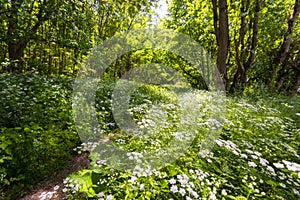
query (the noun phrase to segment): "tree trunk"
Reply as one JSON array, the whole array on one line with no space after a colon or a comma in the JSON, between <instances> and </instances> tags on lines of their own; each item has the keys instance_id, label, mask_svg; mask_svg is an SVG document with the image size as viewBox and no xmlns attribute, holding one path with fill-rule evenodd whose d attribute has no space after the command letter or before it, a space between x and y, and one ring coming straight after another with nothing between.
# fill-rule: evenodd
<instances>
[{"instance_id":1,"label":"tree trunk","mask_svg":"<svg viewBox=\"0 0 300 200\"><path fill-rule=\"evenodd\" d=\"M256 0L256 2L254 12L253 26L252 35L251 46L249 56L247 62L246 60L244 71L242 75L242 84L245 85L247 81L247 76L248 72L252 66L253 63L255 58L257 45L258 41L258 29L259 15L261 3L259 2L262 0Z\"/></svg>"},{"instance_id":2,"label":"tree trunk","mask_svg":"<svg viewBox=\"0 0 300 200\"><path fill-rule=\"evenodd\" d=\"M21 28L19 25L20 21L18 12L22 8L23 0L16 0L11 2L11 7L12 7L9 15L7 15L8 19L8 23L7 36L8 40L6 42L10 61L11 61L10 71L12 72L21 73L24 65L25 64L24 59L24 52L28 43L31 39L36 33L39 27L47 20L51 17L52 13L46 13L45 15L45 10L41 9L39 11L36 15L37 21L33 26L29 21L26 28ZM49 1L45 1L44 4L39 5L39 8L46 4ZM22 32L22 34L19 33Z\"/></svg>"},{"instance_id":3,"label":"tree trunk","mask_svg":"<svg viewBox=\"0 0 300 200\"><path fill-rule=\"evenodd\" d=\"M219 16L220 14L219 23L219 44L218 59L217 64L218 62L218 68L220 72L223 77L224 83L226 87L227 77L227 71L226 64L228 53L229 38L228 21L227 4L227 0L220 0L219 3Z\"/></svg>"},{"instance_id":4,"label":"tree trunk","mask_svg":"<svg viewBox=\"0 0 300 200\"><path fill-rule=\"evenodd\" d=\"M253 12L254 16L249 20L251 21L246 21L246 15L249 11L250 5L250 0L242 1L241 10L240 9L241 15L241 22L240 26L239 39L235 46L236 54L235 58L237 66L237 70L234 76L234 79L230 89L231 92L233 92L236 86L245 86L247 82L247 76L248 72L252 66L255 58L256 53L255 52L257 47L258 39L258 29L259 15L261 4L261 0L256 0ZM249 24L249 32L252 28L252 34L249 34L248 40L252 42L248 45L245 46L246 24Z\"/></svg>"},{"instance_id":5,"label":"tree trunk","mask_svg":"<svg viewBox=\"0 0 300 200\"><path fill-rule=\"evenodd\" d=\"M228 55L229 38L228 19L228 11L227 0L219 0L217 4L217 0L212 0L213 5L214 21L214 26L217 43L218 47L217 62L217 66L220 73L223 79L224 84L226 89L227 81L227 70L226 63ZM217 7L219 7L218 11Z\"/></svg>"},{"instance_id":6,"label":"tree trunk","mask_svg":"<svg viewBox=\"0 0 300 200\"><path fill-rule=\"evenodd\" d=\"M8 48L9 58L11 62L12 60L11 67L11 72L20 73L22 72L22 69L24 65L24 61L23 56L24 58L24 51L26 47L27 43L26 41L18 41L16 42L8 42Z\"/></svg>"},{"instance_id":7,"label":"tree trunk","mask_svg":"<svg viewBox=\"0 0 300 200\"><path fill-rule=\"evenodd\" d=\"M299 16L300 10L300 0L295 0L295 4L294 5L292 14L287 24L288 24L288 26L286 32L284 36L284 42L283 42L277 55L274 59L274 69L271 76L271 86L274 87L274 85L278 77L277 76L279 70L280 72L281 68L284 68L283 63L288 59L288 55L290 48L291 43L295 25L297 20Z\"/></svg>"},{"instance_id":8,"label":"tree trunk","mask_svg":"<svg viewBox=\"0 0 300 200\"><path fill-rule=\"evenodd\" d=\"M293 86L292 91L293 89L294 93L296 93L298 88L300 88L300 50L298 53L298 62L297 60L296 65L294 69L294 70L296 74L296 78L294 83Z\"/></svg>"},{"instance_id":9,"label":"tree trunk","mask_svg":"<svg viewBox=\"0 0 300 200\"><path fill-rule=\"evenodd\" d=\"M299 16L300 10L300 0L295 0L295 4L293 10L293 12L288 22L288 25L286 33L284 37L284 41L281 47L277 57L276 56L274 64L278 65L282 64L286 57L290 48L291 40L292 40L292 36L296 22Z\"/></svg>"},{"instance_id":10,"label":"tree trunk","mask_svg":"<svg viewBox=\"0 0 300 200\"><path fill-rule=\"evenodd\" d=\"M8 39L7 44L8 52L10 61L11 61L10 67L10 71L13 72L19 73L23 70L20 68L24 65L23 61L24 51L26 47L27 43L24 39L20 38L17 38L18 33L17 32L19 27L18 26L18 21L17 8L13 8L12 13L8 16L9 20L9 22L7 32ZM13 4L15 7L20 6L20 2L16 1Z\"/></svg>"}]
</instances>

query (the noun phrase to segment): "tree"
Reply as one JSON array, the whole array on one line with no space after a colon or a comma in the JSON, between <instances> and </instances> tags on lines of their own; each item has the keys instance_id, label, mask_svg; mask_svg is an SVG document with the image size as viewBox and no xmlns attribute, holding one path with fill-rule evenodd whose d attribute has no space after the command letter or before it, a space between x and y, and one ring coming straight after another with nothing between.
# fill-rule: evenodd
<instances>
[{"instance_id":1,"label":"tree","mask_svg":"<svg viewBox=\"0 0 300 200\"><path fill-rule=\"evenodd\" d=\"M247 80L247 76L248 72L253 65L256 54L258 39L259 14L261 7L261 0L256 0L253 8L253 12L250 11L251 7L251 3L250 0L242 0L240 10L240 26L238 36L238 40L234 40L235 46L235 60L237 67L230 90L232 91L238 86L245 86Z\"/></svg>"},{"instance_id":2,"label":"tree","mask_svg":"<svg viewBox=\"0 0 300 200\"><path fill-rule=\"evenodd\" d=\"M37 31L42 24L46 21L52 18L55 13L57 9L56 8L61 6L66 2L60 1L26 1L20 0L10 1L6 0L1 2L1 15L5 15L3 20L5 20L8 24L6 30L6 36L4 39L8 49L9 59L14 62L11 67L11 71L20 73L24 64L24 51L28 43L31 39L35 38Z\"/></svg>"},{"instance_id":3,"label":"tree","mask_svg":"<svg viewBox=\"0 0 300 200\"><path fill-rule=\"evenodd\" d=\"M14 1L6 0L0 1L0 18L2 22L0 26L4 31L0 33L0 37L1 41L0 46L0 63L6 63L4 62L8 57L10 65L1 71L7 71L20 73L26 71L36 71L40 73L63 73L76 74L76 67L84 58L95 44L96 45L120 31L125 31L139 24L142 25L146 23L144 15L149 12L151 8L157 1L137 0L132 1L114 0L107 0L103 1L97 0L78 0L74 1L68 0L47 1L41 0L18 0Z\"/></svg>"},{"instance_id":4,"label":"tree","mask_svg":"<svg viewBox=\"0 0 300 200\"><path fill-rule=\"evenodd\" d=\"M213 7L214 23L214 29L217 43L218 47L217 62L217 66L220 73L223 79L225 86L227 85L227 65L226 67L228 52L229 42L229 38L228 17L228 9L227 0L222 0L216 1L218 0L212 0Z\"/></svg>"},{"instance_id":5,"label":"tree","mask_svg":"<svg viewBox=\"0 0 300 200\"><path fill-rule=\"evenodd\" d=\"M299 0L295 0L295 4L294 5L292 14L287 23L288 24L286 32L284 36L284 41L282 44L277 56L275 57L274 62L275 65L280 65L286 60L290 47L292 39L295 26L297 20L299 16L300 10L300 2Z\"/></svg>"},{"instance_id":6,"label":"tree","mask_svg":"<svg viewBox=\"0 0 300 200\"><path fill-rule=\"evenodd\" d=\"M284 39L277 54L274 59L274 67L273 72L271 78L272 79L271 84L272 87L278 83L282 82L285 77L284 76L284 71L289 71L288 68L289 68L288 63L290 48L292 41L294 31L297 19L298 19L300 12L300 2L299 0L295 0L292 13L287 23L287 27L286 31L284 35ZM293 86L294 90L300 85L300 81L299 68L296 63L296 66L292 68L295 70L296 78L295 82Z\"/></svg>"}]
</instances>

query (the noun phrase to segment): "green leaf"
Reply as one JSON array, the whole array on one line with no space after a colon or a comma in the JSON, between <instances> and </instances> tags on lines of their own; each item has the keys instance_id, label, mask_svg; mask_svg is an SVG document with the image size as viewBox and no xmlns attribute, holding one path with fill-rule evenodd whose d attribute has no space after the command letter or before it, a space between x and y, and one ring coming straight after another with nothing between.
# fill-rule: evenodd
<instances>
[{"instance_id":1,"label":"green leaf","mask_svg":"<svg viewBox=\"0 0 300 200\"><path fill-rule=\"evenodd\" d=\"M92 170L83 170L72 176L70 177L79 181L79 188L80 192L83 192L87 194L89 198L90 197L94 197L96 194L93 188L92 175Z\"/></svg>"},{"instance_id":2,"label":"green leaf","mask_svg":"<svg viewBox=\"0 0 300 200\"><path fill-rule=\"evenodd\" d=\"M34 1L33 5L34 7L38 7L39 5L37 1Z\"/></svg>"}]
</instances>

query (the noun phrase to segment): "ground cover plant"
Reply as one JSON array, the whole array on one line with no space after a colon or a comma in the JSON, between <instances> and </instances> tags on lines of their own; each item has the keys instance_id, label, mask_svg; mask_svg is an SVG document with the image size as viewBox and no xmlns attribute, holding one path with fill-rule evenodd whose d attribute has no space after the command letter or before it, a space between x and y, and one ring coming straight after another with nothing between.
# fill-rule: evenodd
<instances>
[{"instance_id":1,"label":"ground cover plant","mask_svg":"<svg viewBox=\"0 0 300 200\"><path fill-rule=\"evenodd\" d=\"M4 196L9 199L17 195L21 195L31 185L43 179L61 168L71 157L73 148L79 144L79 139L72 121L71 105L70 100L72 92L72 79L63 77L49 77L30 74L0 74L0 81L0 155L0 197Z\"/></svg>"},{"instance_id":2,"label":"ground cover plant","mask_svg":"<svg viewBox=\"0 0 300 200\"><path fill-rule=\"evenodd\" d=\"M0 140L0 200L97 199L300 199L300 162L299 158L300 120L300 28L299 24L300 0L142 0L123 1L119 0L51 0L0 0ZM96 74L101 75L96 92L94 86ZM223 92L206 91L215 88L225 88L227 97ZM132 83L126 82L127 77Z\"/></svg>"},{"instance_id":3,"label":"ground cover plant","mask_svg":"<svg viewBox=\"0 0 300 200\"><path fill-rule=\"evenodd\" d=\"M299 198L300 185L299 130L299 97L288 98L284 97L273 97L265 95L257 96L250 93L246 93L237 97L228 97L224 99L225 113L222 120L222 128L213 148L209 150L202 148L201 144L203 133L213 126L208 116L224 105L217 101L216 93L199 92L193 97L200 101L192 101L205 106L199 106L200 113L197 120L201 125L198 131L199 137L194 138L193 142L183 156L165 166L156 169L142 162L144 149L149 151L161 148L166 142L164 135L170 136L174 130L178 130L178 105L172 96L163 88L154 88L158 86L146 86L137 91L132 97L129 112L137 124L155 134L150 137L133 139L115 127L114 122L108 120L106 128L113 125L114 128L106 129L107 133L114 131L113 143L135 152L127 154L129 162L136 163L133 171L116 170L114 165L110 164L97 153L92 153L90 157L91 161L91 169L78 172L66 178L64 192L68 193L70 199L156 199L295 199ZM111 112L110 97L105 96L98 99L104 105L98 114L102 116L100 123L105 122L103 112L107 114ZM76 150L82 152L97 144L81 144ZM150 109L155 103L155 99L159 99L165 105L159 109ZM183 138L189 135L175 135ZM165 109L166 112L162 115L160 111ZM167 124L161 124L163 120ZM208 99L213 100L207 103Z\"/></svg>"},{"instance_id":4,"label":"ground cover plant","mask_svg":"<svg viewBox=\"0 0 300 200\"><path fill-rule=\"evenodd\" d=\"M127 154L128 162L134 164L134 170L118 170L95 151L90 154L91 168L67 176L64 181L64 188L55 188L54 193L41 195L40 199L51 199L56 191L61 190L67 194L67 199L253 199L298 199L300 190L300 174L299 141L300 137L299 118L299 95L292 98L282 97L274 97L261 94L259 97L248 93L236 97L229 96L220 100L215 93L203 91L190 91L184 95L193 95L194 101L186 101L199 110L197 135L183 155L162 167L154 168L144 162L142 164L144 150L155 151L170 142L170 138L185 139L190 135L175 132L180 129L181 111L178 104L178 97L172 93L169 86L144 85L132 94L128 110L136 125L153 134L142 135L143 137L131 136L119 129L114 120L111 107L111 100L116 80L101 80L96 95L96 107L98 120L104 135L114 144L131 152ZM55 171L68 159L73 150L80 154L98 146L94 143L80 143L74 125L71 104L73 79L64 77L50 77L27 74L23 75L1 74L1 149L1 198L9 199L21 193L23 189ZM219 110L225 111L221 118L217 118L222 125L219 134L212 148L208 150L200 145L205 137L206 131L218 124L213 118Z\"/></svg>"}]
</instances>

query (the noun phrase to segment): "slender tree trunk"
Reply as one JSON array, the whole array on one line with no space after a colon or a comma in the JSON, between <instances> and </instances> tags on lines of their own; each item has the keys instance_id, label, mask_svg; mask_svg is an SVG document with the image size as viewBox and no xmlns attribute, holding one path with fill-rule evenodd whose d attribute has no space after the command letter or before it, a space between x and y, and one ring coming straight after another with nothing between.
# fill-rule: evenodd
<instances>
[{"instance_id":1,"label":"slender tree trunk","mask_svg":"<svg viewBox=\"0 0 300 200\"><path fill-rule=\"evenodd\" d=\"M23 63L24 50L25 50L27 43L26 39L20 38L16 38L17 32L19 27L18 26L18 20L19 22L17 15L17 8L14 8L12 12L9 16L9 22L7 32L8 39L7 44L8 53L10 61L12 61L10 68L10 71L13 72L19 73L22 71L20 67L22 67ZM14 5L15 7L20 5L19 4L21 3L16 1Z\"/></svg>"},{"instance_id":2,"label":"slender tree trunk","mask_svg":"<svg viewBox=\"0 0 300 200\"><path fill-rule=\"evenodd\" d=\"M283 67L284 69L284 63L288 58L288 54L289 52L292 39L292 36L294 31L295 25L300 13L300 0L295 0L295 4L294 5L292 14L288 21L288 26L286 32L284 36L284 42L283 42L277 55L274 59L274 69L271 75L271 87L274 87L276 83L276 80L281 77L278 77L278 73Z\"/></svg>"},{"instance_id":3,"label":"slender tree trunk","mask_svg":"<svg viewBox=\"0 0 300 200\"><path fill-rule=\"evenodd\" d=\"M227 69L226 64L228 53L229 38L228 21L228 16L227 9L228 11L227 4L227 0L220 0L219 3L219 16L220 14L219 23L219 43L218 62L218 68L223 78L226 87L227 77Z\"/></svg>"},{"instance_id":4,"label":"slender tree trunk","mask_svg":"<svg viewBox=\"0 0 300 200\"><path fill-rule=\"evenodd\" d=\"M300 86L300 50L298 53L298 59L296 63L296 66L294 70L296 74L296 78L294 83L293 86L292 90L296 93L297 90Z\"/></svg>"},{"instance_id":5,"label":"slender tree trunk","mask_svg":"<svg viewBox=\"0 0 300 200\"><path fill-rule=\"evenodd\" d=\"M12 41L7 43L8 47L9 58L12 62L13 60L11 67L11 72L20 73L22 72L22 69L24 65L24 61L23 59L24 55L24 51L26 47L27 43L27 41Z\"/></svg>"},{"instance_id":6,"label":"slender tree trunk","mask_svg":"<svg viewBox=\"0 0 300 200\"><path fill-rule=\"evenodd\" d=\"M252 13L254 13L252 17L248 23L246 20L246 13L249 12L250 4L250 0L242 1L241 10L241 22L240 26L239 39L235 46L236 54L235 58L237 66L237 70L234 76L234 79L230 89L232 92L236 86L245 86L247 82L247 76L248 72L252 66L255 58L258 40L258 31L259 15L261 4L261 0L256 0L255 3L254 9ZM252 28L252 32L247 39L247 43L250 44L245 46L246 24L249 24L249 32Z\"/></svg>"},{"instance_id":7,"label":"slender tree trunk","mask_svg":"<svg viewBox=\"0 0 300 200\"><path fill-rule=\"evenodd\" d=\"M288 22L288 25L286 33L284 37L284 41L276 58L274 64L279 65L283 63L286 58L287 55L290 48L292 37L294 30L295 25L297 20L299 16L300 10L300 0L295 0L295 2L292 14Z\"/></svg>"},{"instance_id":8,"label":"slender tree trunk","mask_svg":"<svg viewBox=\"0 0 300 200\"><path fill-rule=\"evenodd\" d=\"M298 88L300 88L300 70L297 70L296 79L295 81L292 90L293 88L294 93L296 93Z\"/></svg>"},{"instance_id":9,"label":"slender tree trunk","mask_svg":"<svg viewBox=\"0 0 300 200\"><path fill-rule=\"evenodd\" d=\"M255 58L257 46L258 40L258 29L259 15L261 3L260 0L256 0L255 8L254 11L253 26L251 42L251 46L249 56L247 62L246 60L244 71L242 75L242 81L243 85L245 85L247 81L247 75L249 70L252 66Z\"/></svg>"},{"instance_id":10,"label":"slender tree trunk","mask_svg":"<svg viewBox=\"0 0 300 200\"><path fill-rule=\"evenodd\" d=\"M227 70L226 63L228 55L229 38L228 17L228 11L227 0L219 0L217 3L217 0L212 0L213 5L214 21L214 26L217 43L218 47L217 62L217 66L220 73L223 79L224 84L226 89L227 81Z\"/></svg>"},{"instance_id":11,"label":"slender tree trunk","mask_svg":"<svg viewBox=\"0 0 300 200\"><path fill-rule=\"evenodd\" d=\"M32 26L31 22L28 22L27 25L26 30L20 29L19 23L21 22L18 13L20 9L22 9L23 0L16 0L12 1L10 15L8 15L8 26L7 33L8 39L6 42L10 61L13 61L10 67L11 72L21 73L25 63L24 60L24 52L28 43L31 39L36 33L39 27L47 20L51 17L50 13L45 14L45 10L40 10L36 15L37 19L38 19L36 23ZM49 1L45 1L44 4L45 4ZM22 31L22 34L19 32Z\"/></svg>"}]
</instances>

